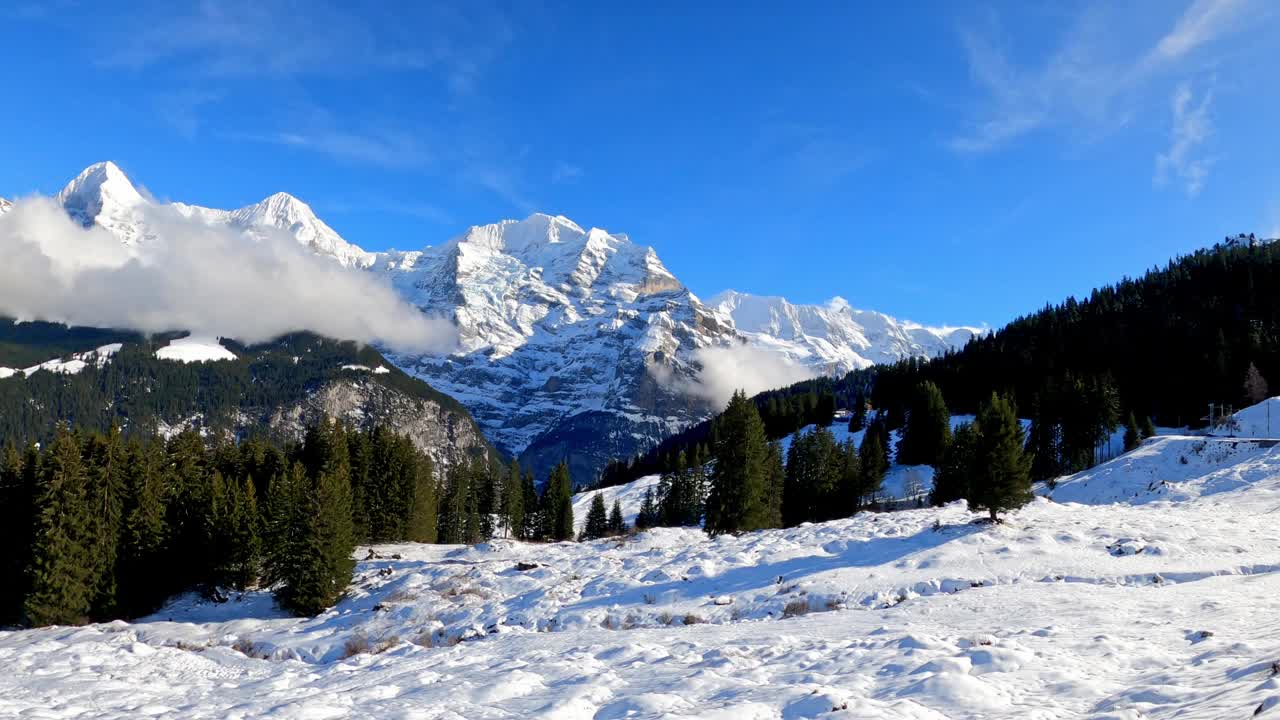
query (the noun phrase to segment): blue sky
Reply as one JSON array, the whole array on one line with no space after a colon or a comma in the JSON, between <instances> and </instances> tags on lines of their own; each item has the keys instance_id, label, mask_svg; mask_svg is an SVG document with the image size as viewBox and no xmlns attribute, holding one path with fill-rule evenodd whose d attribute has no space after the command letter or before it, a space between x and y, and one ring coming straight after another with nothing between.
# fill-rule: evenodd
<instances>
[{"instance_id":1,"label":"blue sky","mask_svg":"<svg viewBox=\"0 0 1280 720\"><path fill-rule=\"evenodd\" d=\"M112 158L157 197L234 208L283 189L304 199L346 238L370 249L433 245L472 225L544 210L653 244L672 271L704 298L727 287L814 303L838 294L861 306L929 323L999 323L1242 230L1280 236L1280 151L1275 43L1280 6L1266 0L1112 3L880 3L700 3L564 3L352 5L254 0L204 3L176 11L164 2L111 12L94 3L43 3L17 8L0 25L4 110L0 115L0 196L54 191L91 162Z\"/></svg>"}]
</instances>

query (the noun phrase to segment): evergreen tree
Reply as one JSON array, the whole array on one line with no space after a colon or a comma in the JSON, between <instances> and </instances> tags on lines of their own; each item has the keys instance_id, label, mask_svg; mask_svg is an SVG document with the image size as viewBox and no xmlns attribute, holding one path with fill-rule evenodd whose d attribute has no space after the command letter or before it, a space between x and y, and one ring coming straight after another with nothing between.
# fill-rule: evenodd
<instances>
[{"instance_id":1,"label":"evergreen tree","mask_svg":"<svg viewBox=\"0 0 1280 720\"><path fill-rule=\"evenodd\" d=\"M1156 427L1150 415L1144 417L1141 430L1143 439L1154 437L1156 434Z\"/></svg>"},{"instance_id":2,"label":"evergreen tree","mask_svg":"<svg viewBox=\"0 0 1280 720\"><path fill-rule=\"evenodd\" d=\"M1251 404L1257 404L1269 397L1269 390L1267 382L1263 377L1254 363L1250 362L1246 374L1245 380L1243 386L1246 399Z\"/></svg>"},{"instance_id":3,"label":"evergreen tree","mask_svg":"<svg viewBox=\"0 0 1280 720\"><path fill-rule=\"evenodd\" d=\"M925 381L914 391L897 449L897 463L905 465L938 465L950 439L950 415L940 390L933 382Z\"/></svg>"},{"instance_id":4,"label":"evergreen tree","mask_svg":"<svg viewBox=\"0 0 1280 720\"><path fill-rule=\"evenodd\" d=\"M866 426L868 413L866 399L862 396L858 394L855 398L851 411L851 415L848 427L848 431L852 434L863 430Z\"/></svg>"},{"instance_id":5,"label":"evergreen tree","mask_svg":"<svg viewBox=\"0 0 1280 720\"><path fill-rule=\"evenodd\" d=\"M836 460L838 467L838 481L836 496L833 500L833 517L840 517L852 515L860 509L859 499L862 495L863 478L858 449L851 438L839 445Z\"/></svg>"},{"instance_id":6,"label":"evergreen tree","mask_svg":"<svg viewBox=\"0 0 1280 720\"><path fill-rule=\"evenodd\" d=\"M585 540L593 540L609 536L609 520L602 492L598 491L594 495L591 502L580 539Z\"/></svg>"},{"instance_id":7,"label":"evergreen tree","mask_svg":"<svg viewBox=\"0 0 1280 720\"><path fill-rule=\"evenodd\" d=\"M782 518L785 526L792 526L805 522L816 522L828 520L844 515L845 505L839 496L844 464L843 457L830 431L824 427L816 427L795 437L788 452L782 510Z\"/></svg>"},{"instance_id":8,"label":"evergreen tree","mask_svg":"<svg viewBox=\"0 0 1280 720\"><path fill-rule=\"evenodd\" d=\"M521 537L526 540L542 539L544 535L542 529L543 525L539 499L535 484L534 476L531 471L526 471L521 478L521 487L522 503L524 511L523 533Z\"/></svg>"},{"instance_id":9,"label":"evergreen tree","mask_svg":"<svg viewBox=\"0 0 1280 720\"><path fill-rule=\"evenodd\" d=\"M355 545L351 514L351 491L349 481L342 468L334 464L331 457L320 465L323 469L307 491L302 514L302 532L294 550L295 554L286 560L282 585L276 592L278 603L288 611L301 615L315 615L332 606L345 592L355 565L352 555Z\"/></svg>"},{"instance_id":10,"label":"evergreen tree","mask_svg":"<svg viewBox=\"0 0 1280 720\"><path fill-rule=\"evenodd\" d=\"M306 471L301 462L296 462L272 479L270 485L263 526L266 555L264 570L264 581L269 586L286 581L291 564L301 551L300 547L308 521L305 515L310 509L307 503L309 491Z\"/></svg>"},{"instance_id":11,"label":"evergreen tree","mask_svg":"<svg viewBox=\"0 0 1280 720\"><path fill-rule=\"evenodd\" d=\"M872 502L881 490L883 482L889 468L889 462L887 446L884 440L885 436L884 425L878 421L871 424L865 434L859 448L860 486L858 504L859 510Z\"/></svg>"},{"instance_id":12,"label":"evergreen tree","mask_svg":"<svg viewBox=\"0 0 1280 720\"><path fill-rule=\"evenodd\" d=\"M62 427L48 450L43 454L30 575L30 589L24 603L24 614L31 626L80 624L87 620L96 592L95 563L92 556L94 534L87 494L87 480L78 439L70 430Z\"/></svg>"},{"instance_id":13,"label":"evergreen tree","mask_svg":"<svg viewBox=\"0 0 1280 720\"><path fill-rule=\"evenodd\" d=\"M1030 470L1031 459L1024 450L1022 429L1011 402L1005 397L993 394L990 399L980 410L976 420L978 432L977 445L977 461L971 500L971 506L989 511L992 522L998 521L998 514L1020 507L1032 499Z\"/></svg>"},{"instance_id":14,"label":"evergreen tree","mask_svg":"<svg viewBox=\"0 0 1280 720\"><path fill-rule=\"evenodd\" d=\"M658 519L659 511L651 488L646 488L642 503L636 519L635 524L637 530L644 530L656 526Z\"/></svg>"},{"instance_id":15,"label":"evergreen tree","mask_svg":"<svg viewBox=\"0 0 1280 720\"><path fill-rule=\"evenodd\" d=\"M143 445L135 441L126 447L126 483L128 489L122 542L117 562L119 567L119 601L121 610L126 617L139 616L156 610L170 588L166 578L160 577L168 531L166 521L163 465L165 452L163 444L157 441Z\"/></svg>"},{"instance_id":16,"label":"evergreen tree","mask_svg":"<svg viewBox=\"0 0 1280 720\"><path fill-rule=\"evenodd\" d=\"M470 473L468 468L461 464L455 464L448 470L445 494L440 509L440 517L438 523L439 541L445 544L464 544L467 538L468 499L470 495Z\"/></svg>"},{"instance_id":17,"label":"evergreen tree","mask_svg":"<svg viewBox=\"0 0 1280 720\"><path fill-rule=\"evenodd\" d=\"M973 476L976 470L978 439L977 431L971 423L963 423L956 428L945 452L941 463L935 471L933 489L930 495L930 502L936 507L961 499L968 499L972 497L974 481Z\"/></svg>"},{"instance_id":18,"label":"evergreen tree","mask_svg":"<svg viewBox=\"0 0 1280 720\"><path fill-rule=\"evenodd\" d=\"M711 487L707 502L705 527L708 534L715 535L729 532L748 531L768 527L771 513L766 496L766 484L768 480L767 447L762 420L753 402L739 390L733 396L718 424L718 434L714 448L715 465L711 476Z\"/></svg>"},{"instance_id":19,"label":"evergreen tree","mask_svg":"<svg viewBox=\"0 0 1280 720\"><path fill-rule=\"evenodd\" d=\"M90 520L90 550L94 563L93 569L95 590L91 615L96 618L108 618L116 614L117 570L117 551L121 543L125 489L125 449L119 428L115 425L105 434L95 434L90 437L84 450L84 461L87 479L87 498Z\"/></svg>"},{"instance_id":20,"label":"evergreen tree","mask_svg":"<svg viewBox=\"0 0 1280 720\"><path fill-rule=\"evenodd\" d=\"M1141 431L1135 417L1134 413L1130 412L1126 421L1124 437L1124 450L1127 452L1137 448L1141 442Z\"/></svg>"},{"instance_id":21,"label":"evergreen tree","mask_svg":"<svg viewBox=\"0 0 1280 720\"><path fill-rule=\"evenodd\" d=\"M523 479L518 461L513 459L504 481L502 508L502 512L504 520L504 528L509 536L516 539L525 539L525 513Z\"/></svg>"},{"instance_id":22,"label":"evergreen tree","mask_svg":"<svg viewBox=\"0 0 1280 720\"><path fill-rule=\"evenodd\" d=\"M0 555L0 625L14 624L20 621L22 602L27 590L26 569L29 563L33 528L35 483L36 468L25 469L22 453L10 444L0 454L0 547L6 548ZM33 452L28 454L28 462L38 462L38 456Z\"/></svg>"},{"instance_id":23,"label":"evergreen tree","mask_svg":"<svg viewBox=\"0 0 1280 720\"><path fill-rule=\"evenodd\" d=\"M211 482L211 503L208 547L211 555L209 563L212 571L207 582L212 589L224 587L242 590L254 585L259 577L260 546L259 515L254 486L250 477L240 480L225 478L215 470Z\"/></svg>"},{"instance_id":24,"label":"evergreen tree","mask_svg":"<svg viewBox=\"0 0 1280 720\"><path fill-rule=\"evenodd\" d=\"M617 536L624 535L627 530L623 516L619 499L615 498L608 520L608 534L612 536Z\"/></svg>"},{"instance_id":25,"label":"evergreen tree","mask_svg":"<svg viewBox=\"0 0 1280 720\"><path fill-rule=\"evenodd\" d=\"M413 504L407 524L407 540L422 543L434 543L437 539L438 505L434 469L430 459L423 454L413 463L414 483Z\"/></svg>"},{"instance_id":26,"label":"evergreen tree","mask_svg":"<svg viewBox=\"0 0 1280 720\"><path fill-rule=\"evenodd\" d=\"M561 461L550 474L542 503L546 509L549 528L548 539L555 541L573 540L574 536L574 520L572 506L572 491L570 475L567 463Z\"/></svg>"},{"instance_id":27,"label":"evergreen tree","mask_svg":"<svg viewBox=\"0 0 1280 720\"><path fill-rule=\"evenodd\" d=\"M772 528L783 527L783 509L786 481L786 473L781 444L775 441L767 444L765 466L766 475L764 501L766 509L765 526Z\"/></svg>"}]
</instances>

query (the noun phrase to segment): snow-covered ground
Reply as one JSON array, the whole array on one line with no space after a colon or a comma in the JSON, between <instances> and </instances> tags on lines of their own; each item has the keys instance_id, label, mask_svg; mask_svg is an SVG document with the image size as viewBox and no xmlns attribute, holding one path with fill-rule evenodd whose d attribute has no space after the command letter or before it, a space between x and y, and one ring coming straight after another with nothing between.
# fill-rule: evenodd
<instances>
[{"instance_id":1,"label":"snow-covered ground","mask_svg":"<svg viewBox=\"0 0 1280 720\"><path fill-rule=\"evenodd\" d=\"M380 557L360 562L350 597L317 619L281 617L263 592L211 606L186 597L145 621L0 633L0 717L338 718L1068 718L1243 718L1280 712L1280 680L1273 665L1280 657L1280 447L1224 439L1163 437L1092 471L1069 478L1000 525L980 525L961 503L712 539L693 529L658 529L628 539L546 545L498 542L478 547L400 545L377 547Z\"/></svg>"},{"instance_id":2,"label":"snow-covered ground","mask_svg":"<svg viewBox=\"0 0 1280 720\"><path fill-rule=\"evenodd\" d=\"M155 354L157 358L185 363L230 360L236 360L237 356L221 344L218 338L201 336L188 336L170 341L168 345L157 350Z\"/></svg>"},{"instance_id":3,"label":"snow-covered ground","mask_svg":"<svg viewBox=\"0 0 1280 720\"><path fill-rule=\"evenodd\" d=\"M121 349L122 344L116 343L99 347L94 350L72 354L64 358L55 358L33 366L22 369L0 367L0 380L21 374L25 377L29 377L33 374L42 370L69 375L78 373L90 365L101 367L117 352Z\"/></svg>"}]
</instances>

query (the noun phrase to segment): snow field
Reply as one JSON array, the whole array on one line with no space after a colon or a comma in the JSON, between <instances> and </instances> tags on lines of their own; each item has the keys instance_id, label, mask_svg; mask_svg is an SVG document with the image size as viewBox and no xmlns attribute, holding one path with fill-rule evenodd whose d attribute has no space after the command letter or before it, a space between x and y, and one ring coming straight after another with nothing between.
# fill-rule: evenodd
<instances>
[{"instance_id":1,"label":"snow field","mask_svg":"<svg viewBox=\"0 0 1280 720\"><path fill-rule=\"evenodd\" d=\"M1271 665L1280 659L1280 449L1225 440L1160 436L1132 453L1064 481L999 526L976 524L963 503L713 539L694 529L658 529L620 540L539 545L500 541L477 547L386 545L358 565L352 593L333 610L313 619L284 618L261 591L216 606L185 597L143 622L0 633L0 717L336 718L357 715L382 718L1098 718L1123 719L1247 717L1280 703L1280 682ZM624 486L608 489L627 498L639 488ZM1157 477L1166 490L1141 493Z\"/></svg>"},{"instance_id":2,"label":"snow field","mask_svg":"<svg viewBox=\"0 0 1280 720\"><path fill-rule=\"evenodd\" d=\"M157 350L155 354L157 358L185 363L230 360L238 359L236 355L222 346L218 338L199 336L188 336L183 338L174 339L166 346Z\"/></svg>"}]
</instances>

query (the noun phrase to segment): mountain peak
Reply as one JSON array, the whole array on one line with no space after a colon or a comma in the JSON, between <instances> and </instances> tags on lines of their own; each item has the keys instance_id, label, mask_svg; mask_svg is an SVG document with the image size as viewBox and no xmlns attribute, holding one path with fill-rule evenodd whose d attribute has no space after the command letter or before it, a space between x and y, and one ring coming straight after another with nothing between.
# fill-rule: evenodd
<instances>
[{"instance_id":1,"label":"mountain peak","mask_svg":"<svg viewBox=\"0 0 1280 720\"><path fill-rule=\"evenodd\" d=\"M145 200L125 174L114 162L104 161L89 166L59 192L56 199L73 214L79 214L82 222L90 223L106 210L131 207L144 204Z\"/></svg>"}]
</instances>

